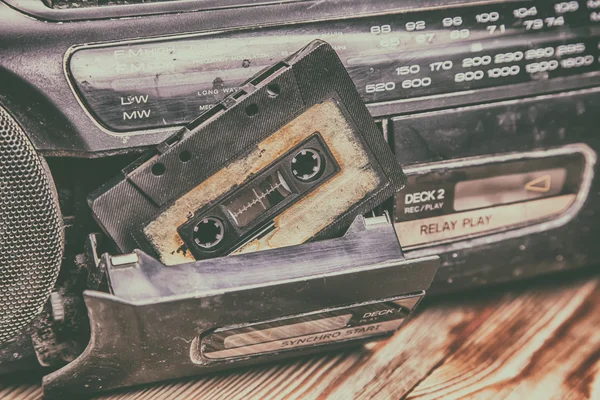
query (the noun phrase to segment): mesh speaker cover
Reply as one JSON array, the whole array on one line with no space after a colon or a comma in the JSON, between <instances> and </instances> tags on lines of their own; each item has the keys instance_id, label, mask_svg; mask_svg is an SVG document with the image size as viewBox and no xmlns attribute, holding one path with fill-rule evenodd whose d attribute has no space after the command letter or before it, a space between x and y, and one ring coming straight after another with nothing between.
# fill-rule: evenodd
<instances>
[{"instance_id":1,"label":"mesh speaker cover","mask_svg":"<svg viewBox=\"0 0 600 400\"><path fill-rule=\"evenodd\" d=\"M56 282L63 253L63 237L62 224L54 185L46 165L38 156L25 134L10 115L0 106L0 344L16 336L41 310Z\"/></svg>"}]
</instances>

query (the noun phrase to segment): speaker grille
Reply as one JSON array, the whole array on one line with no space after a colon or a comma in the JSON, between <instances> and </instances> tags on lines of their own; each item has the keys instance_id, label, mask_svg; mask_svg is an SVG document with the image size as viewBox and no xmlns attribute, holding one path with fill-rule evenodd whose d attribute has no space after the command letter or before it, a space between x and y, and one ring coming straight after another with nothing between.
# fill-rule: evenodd
<instances>
[{"instance_id":1,"label":"speaker grille","mask_svg":"<svg viewBox=\"0 0 600 400\"><path fill-rule=\"evenodd\" d=\"M6 342L17 335L40 312L50 293L57 279L63 252L63 236L61 219L54 184L50 176L45 163L38 156L25 134L16 122L4 109L0 106L0 343Z\"/></svg>"}]
</instances>

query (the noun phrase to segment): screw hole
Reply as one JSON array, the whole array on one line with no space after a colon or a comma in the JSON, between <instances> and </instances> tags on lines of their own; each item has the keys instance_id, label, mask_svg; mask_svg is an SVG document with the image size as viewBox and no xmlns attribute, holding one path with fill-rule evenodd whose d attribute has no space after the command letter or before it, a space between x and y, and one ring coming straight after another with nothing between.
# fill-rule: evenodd
<instances>
[{"instance_id":1,"label":"screw hole","mask_svg":"<svg viewBox=\"0 0 600 400\"><path fill-rule=\"evenodd\" d=\"M161 163L157 163L153 165L152 170L151 170L153 175L157 176L161 176L162 175L166 172L166 167Z\"/></svg>"},{"instance_id":2,"label":"screw hole","mask_svg":"<svg viewBox=\"0 0 600 400\"><path fill-rule=\"evenodd\" d=\"M250 117L252 117L258 114L259 110L258 105L253 103L253 104L248 105L245 110L247 115Z\"/></svg>"},{"instance_id":3,"label":"screw hole","mask_svg":"<svg viewBox=\"0 0 600 400\"><path fill-rule=\"evenodd\" d=\"M267 92L270 97L274 98L278 96L281 92L281 88L278 84L274 83L272 83L267 86Z\"/></svg>"},{"instance_id":4,"label":"screw hole","mask_svg":"<svg viewBox=\"0 0 600 400\"><path fill-rule=\"evenodd\" d=\"M179 153L179 158L181 162L187 162L191 160L192 156L190 152L186 150L183 151Z\"/></svg>"}]
</instances>

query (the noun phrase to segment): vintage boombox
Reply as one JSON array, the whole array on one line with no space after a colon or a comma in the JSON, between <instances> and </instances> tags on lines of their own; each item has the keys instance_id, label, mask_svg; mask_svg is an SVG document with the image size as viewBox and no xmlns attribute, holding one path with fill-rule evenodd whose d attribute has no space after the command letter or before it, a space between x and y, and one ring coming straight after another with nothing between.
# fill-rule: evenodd
<instances>
[{"instance_id":1,"label":"vintage boombox","mask_svg":"<svg viewBox=\"0 0 600 400\"><path fill-rule=\"evenodd\" d=\"M257 363L372 339L394 332L426 293L442 293L594 265L600 261L600 189L596 162L600 139L600 1L356 0L0 0L0 219L0 374L43 366L58 369L43 379L47 396L81 394Z\"/></svg>"}]
</instances>

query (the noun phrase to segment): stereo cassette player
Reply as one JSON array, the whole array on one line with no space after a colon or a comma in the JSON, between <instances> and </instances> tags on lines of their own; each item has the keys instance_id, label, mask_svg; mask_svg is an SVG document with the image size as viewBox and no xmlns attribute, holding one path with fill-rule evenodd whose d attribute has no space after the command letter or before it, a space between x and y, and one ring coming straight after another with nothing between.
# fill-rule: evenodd
<instances>
[{"instance_id":1,"label":"stereo cassette player","mask_svg":"<svg viewBox=\"0 0 600 400\"><path fill-rule=\"evenodd\" d=\"M436 295L600 264L600 185L597 155L600 150L600 0L483 0L289 0L0 0L0 155L7 194L0 211L8 236L0 241L0 339L0 374L43 366L58 369L44 380L48 395L81 394L291 356L393 333L427 292ZM168 343L175 328L191 343L174 345L176 351L147 354L139 349ZM90 381L90 365L102 364L103 388ZM103 341L111 333L128 339L129 348ZM235 301L248 303L248 312L236 312ZM152 326L162 326L154 335L142 335ZM154 366L172 362L168 373ZM99 362L113 357L115 366Z\"/></svg>"}]
</instances>

